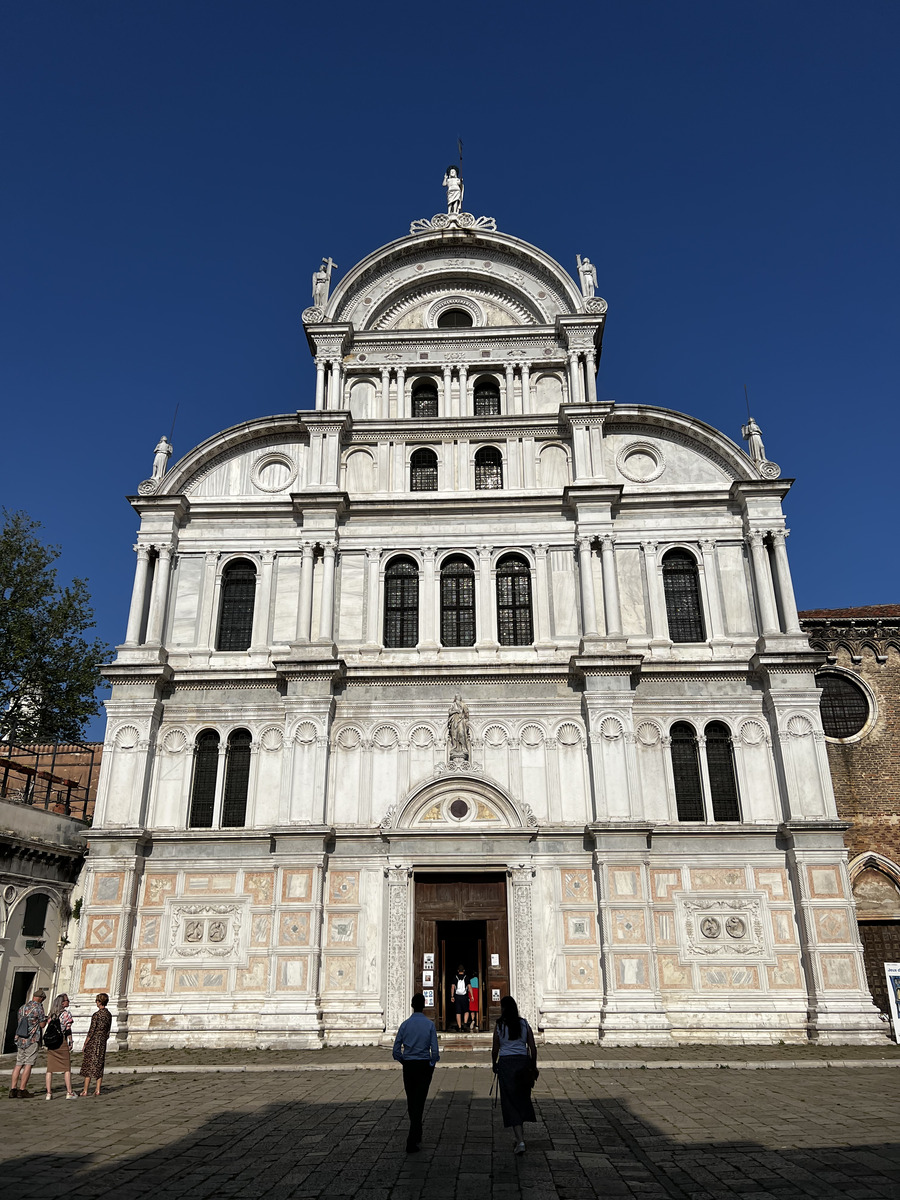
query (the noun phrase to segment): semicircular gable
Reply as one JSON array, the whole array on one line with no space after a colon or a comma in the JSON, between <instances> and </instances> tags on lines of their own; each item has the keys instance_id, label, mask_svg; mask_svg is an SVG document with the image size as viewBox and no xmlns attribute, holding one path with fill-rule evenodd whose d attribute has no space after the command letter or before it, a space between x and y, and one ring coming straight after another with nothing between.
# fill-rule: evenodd
<instances>
[{"instance_id":1,"label":"semicircular gable","mask_svg":"<svg viewBox=\"0 0 900 1200\"><path fill-rule=\"evenodd\" d=\"M153 495L241 495L263 497L299 490L304 476L308 437L301 419L294 413L243 423L216 434L191 450L177 462L159 483Z\"/></svg>"},{"instance_id":2,"label":"semicircular gable","mask_svg":"<svg viewBox=\"0 0 900 1200\"><path fill-rule=\"evenodd\" d=\"M623 484L626 492L638 488L663 488L694 486L729 487L734 480L755 480L763 478L754 462L729 438L706 423L671 410L649 406L617 404L604 426L604 441L611 473L615 479Z\"/></svg>"}]
</instances>

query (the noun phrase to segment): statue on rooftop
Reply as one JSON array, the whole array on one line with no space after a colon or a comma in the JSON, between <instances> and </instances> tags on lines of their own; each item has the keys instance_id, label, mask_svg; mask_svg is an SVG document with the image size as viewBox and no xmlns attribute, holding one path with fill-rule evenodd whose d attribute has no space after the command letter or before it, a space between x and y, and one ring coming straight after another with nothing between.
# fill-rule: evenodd
<instances>
[{"instance_id":1,"label":"statue on rooftop","mask_svg":"<svg viewBox=\"0 0 900 1200\"><path fill-rule=\"evenodd\" d=\"M748 416L748 423L742 427L742 438L748 442L748 453L753 462L759 464L767 461L760 428L752 416Z\"/></svg>"},{"instance_id":2,"label":"statue on rooftop","mask_svg":"<svg viewBox=\"0 0 900 1200\"><path fill-rule=\"evenodd\" d=\"M166 472L169 459L173 451L173 447L166 437L162 436L155 448L151 480L161 480Z\"/></svg>"},{"instance_id":3,"label":"statue on rooftop","mask_svg":"<svg viewBox=\"0 0 900 1200\"><path fill-rule=\"evenodd\" d=\"M595 295L597 284L597 276L596 269L589 258L578 255L576 257L583 298L592 299Z\"/></svg>"},{"instance_id":4,"label":"statue on rooftop","mask_svg":"<svg viewBox=\"0 0 900 1200\"><path fill-rule=\"evenodd\" d=\"M445 174L442 185L447 189L447 214L452 215L461 213L464 193L464 184L456 166L449 166Z\"/></svg>"},{"instance_id":5,"label":"statue on rooftop","mask_svg":"<svg viewBox=\"0 0 900 1200\"><path fill-rule=\"evenodd\" d=\"M327 304L329 295L332 271L337 265L331 258L323 258L321 266L314 274L312 278L312 291L314 307L324 310Z\"/></svg>"}]
</instances>

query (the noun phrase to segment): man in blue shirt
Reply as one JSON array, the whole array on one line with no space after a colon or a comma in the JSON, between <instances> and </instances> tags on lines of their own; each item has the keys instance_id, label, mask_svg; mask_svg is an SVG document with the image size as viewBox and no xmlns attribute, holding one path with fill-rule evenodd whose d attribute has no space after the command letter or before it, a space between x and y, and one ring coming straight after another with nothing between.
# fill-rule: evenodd
<instances>
[{"instance_id":1,"label":"man in blue shirt","mask_svg":"<svg viewBox=\"0 0 900 1200\"><path fill-rule=\"evenodd\" d=\"M424 1015L425 997L421 992L412 996L411 1005L414 1014L399 1026L393 1048L393 1058L402 1064L404 1087L406 1092L410 1125L406 1148L408 1154L419 1150L422 1137L422 1120L425 1104L435 1065L440 1060L435 1024Z\"/></svg>"}]
</instances>

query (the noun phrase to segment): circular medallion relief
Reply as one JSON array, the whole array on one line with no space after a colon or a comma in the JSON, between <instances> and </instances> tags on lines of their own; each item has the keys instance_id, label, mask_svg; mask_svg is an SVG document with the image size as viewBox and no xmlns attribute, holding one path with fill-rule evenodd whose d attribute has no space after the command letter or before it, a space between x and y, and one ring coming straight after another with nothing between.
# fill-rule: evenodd
<instances>
[{"instance_id":1,"label":"circular medallion relief","mask_svg":"<svg viewBox=\"0 0 900 1200\"><path fill-rule=\"evenodd\" d=\"M734 939L739 939L744 937L746 933L746 925L743 919L737 916L729 916L725 922L725 929L729 936Z\"/></svg>"},{"instance_id":2,"label":"circular medallion relief","mask_svg":"<svg viewBox=\"0 0 900 1200\"><path fill-rule=\"evenodd\" d=\"M282 491L289 487L297 475L297 466L287 455L280 453L271 453L263 456L255 463L251 473L251 479L254 486L260 490L272 493Z\"/></svg>"},{"instance_id":3,"label":"circular medallion relief","mask_svg":"<svg viewBox=\"0 0 900 1200\"><path fill-rule=\"evenodd\" d=\"M718 937L721 931L720 921L713 917L705 917L700 922L700 931L705 938L712 939Z\"/></svg>"},{"instance_id":4,"label":"circular medallion relief","mask_svg":"<svg viewBox=\"0 0 900 1200\"><path fill-rule=\"evenodd\" d=\"M451 802L449 809L450 815L457 820L462 820L468 815L469 809L468 803L459 796Z\"/></svg>"},{"instance_id":5,"label":"circular medallion relief","mask_svg":"<svg viewBox=\"0 0 900 1200\"><path fill-rule=\"evenodd\" d=\"M624 447L617 456L617 465L620 472L626 479L638 483L650 482L658 478L665 469L665 460L660 449L656 446L648 443L635 442Z\"/></svg>"}]
</instances>

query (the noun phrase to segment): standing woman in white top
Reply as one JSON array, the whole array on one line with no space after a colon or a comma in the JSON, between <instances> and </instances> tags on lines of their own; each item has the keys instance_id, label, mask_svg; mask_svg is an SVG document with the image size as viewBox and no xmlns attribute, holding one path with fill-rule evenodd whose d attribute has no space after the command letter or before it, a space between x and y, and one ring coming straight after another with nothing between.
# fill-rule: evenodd
<instances>
[{"instance_id":1,"label":"standing woman in white top","mask_svg":"<svg viewBox=\"0 0 900 1200\"><path fill-rule=\"evenodd\" d=\"M501 1105L504 1127L512 1126L514 1133L514 1152L519 1155L525 1152L523 1126L525 1122L535 1122L536 1118L531 1098L531 1089L537 1077L537 1052L533 1033L527 1020L519 1014L516 1002L511 996L501 998L501 1014L495 1026L492 1048L493 1071L498 1075Z\"/></svg>"}]
</instances>

